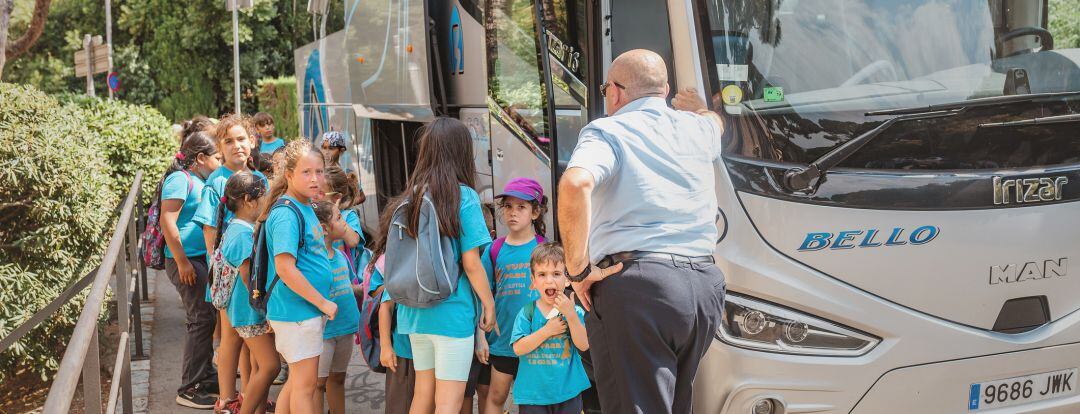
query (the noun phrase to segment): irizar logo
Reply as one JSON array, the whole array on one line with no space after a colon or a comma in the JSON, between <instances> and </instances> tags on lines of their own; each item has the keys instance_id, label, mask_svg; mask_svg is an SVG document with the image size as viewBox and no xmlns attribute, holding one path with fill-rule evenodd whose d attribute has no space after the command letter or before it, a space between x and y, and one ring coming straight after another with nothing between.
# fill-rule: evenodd
<instances>
[{"instance_id":1,"label":"irizar logo","mask_svg":"<svg viewBox=\"0 0 1080 414\"><path fill-rule=\"evenodd\" d=\"M930 225L924 225L916 228L905 236L906 228L896 227L888 231L883 232L875 229L840 231L836 233L822 232L816 232L808 233L798 251L816 251L828 248L832 250L841 250L859 248L867 248L884 246L919 245L927 244L936 238L940 233L940 228ZM888 234L887 239L883 234Z\"/></svg>"},{"instance_id":2,"label":"irizar logo","mask_svg":"<svg viewBox=\"0 0 1080 414\"><path fill-rule=\"evenodd\" d=\"M1054 277L1066 277L1068 258L1064 257L1055 260L1051 259L1038 262L1033 261L1020 264L1008 264L1001 266L992 266L990 270L989 283L991 285L1016 283L1028 281L1046 279Z\"/></svg>"},{"instance_id":3,"label":"irizar logo","mask_svg":"<svg viewBox=\"0 0 1080 414\"><path fill-rule=\"evenodd\" d=\"M1069 182L1066 176L1034 178L1014 179L1003 179L999 176L994 176L992 180L994 192L994 205L1008 205L1014 198L1016 203L1027 203L1062 200L1062 187Z\"/></svg>"}]
</instances>

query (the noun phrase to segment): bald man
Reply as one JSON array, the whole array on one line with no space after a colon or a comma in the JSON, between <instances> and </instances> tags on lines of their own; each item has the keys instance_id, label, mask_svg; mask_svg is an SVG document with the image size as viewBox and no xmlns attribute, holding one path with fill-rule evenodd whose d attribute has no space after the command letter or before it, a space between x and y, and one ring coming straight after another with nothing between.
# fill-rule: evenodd
<instances>
[{"instance_id":1,"label":"bald man","mask_svg":"<svg viewBox=\"0 0 1080 414\"><path fill-rule=\"evenodd\" d=\"M669 92L666 65L660 56L648 50L633 50L620 55L612 64L601 90L611 115L591 122L580 133L579 141L559 186L558 214L567 267L577 297L590 312L586 324L601 407L604 413L691 413L692 387L699 363L719 326L725 286L723 275L715 265L712 255L717 238L714 163L720 156L721 120L692 92L679 93L674 102L690 112L671 109L664 100Z\"/></svg>"}]
</instances>

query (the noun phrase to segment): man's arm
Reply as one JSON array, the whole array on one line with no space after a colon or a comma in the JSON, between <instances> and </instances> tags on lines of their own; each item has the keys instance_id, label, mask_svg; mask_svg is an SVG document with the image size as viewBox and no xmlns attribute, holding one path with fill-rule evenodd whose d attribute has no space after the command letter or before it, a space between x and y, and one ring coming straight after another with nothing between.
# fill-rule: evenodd
<instances>
[{"instance_id":1,"label":"man's arm","mask_svg":"<svg viewBox=\"0 0 1080 414\"><path fill-rule=\"evenodd\" d=\"M560 180L558 189L560 198L557 208L557 213L561 238L564 248L565 259L568 273L572 275L580 274L589 264L588 251L588 242L590 233L591 209L591 197L595 184L592 174L583 168L571 167L565 171Z\"/></svg>"},{"instance_id":2,"label":"man's arm","mask_svg":"<svg viewBox=\"0 0 1080 414\"><path fill-rule=\"evenodd\" d=\"M709 119L714 122L719 133L722 134L724 129L722 119L719 114L713 111L709 110L704 99L699 96L694 88L685 88L676 94L672 101L672 107L679 110L694 112Z\"/></svg>"}]
</instances>

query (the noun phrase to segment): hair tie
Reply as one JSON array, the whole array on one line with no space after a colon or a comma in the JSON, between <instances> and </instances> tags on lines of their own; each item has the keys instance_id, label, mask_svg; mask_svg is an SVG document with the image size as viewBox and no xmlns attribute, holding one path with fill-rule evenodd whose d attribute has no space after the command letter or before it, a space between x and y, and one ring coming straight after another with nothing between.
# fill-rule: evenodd
<instances>
[{"instance_id":1,"label":"hair tie","mask_svg":"<svg viewBox=\"0 0 1080 414\"><path fill-rule=\"evenodd\" d=\"M220 202L224 203L228 200L226 200L226 196L221 196L220 198Z\"/></svg>"},{"instance_id":2,"label":"hair tie","mask_svg":"<svg viewBox=\"0 0 1080 414\"><path fill-rule=\"evenodd\" d=\"M175 154L175 158L181 161L184 161L186 157L185 156L182 152L179 151Z\"/></svg>"}]
</instances>

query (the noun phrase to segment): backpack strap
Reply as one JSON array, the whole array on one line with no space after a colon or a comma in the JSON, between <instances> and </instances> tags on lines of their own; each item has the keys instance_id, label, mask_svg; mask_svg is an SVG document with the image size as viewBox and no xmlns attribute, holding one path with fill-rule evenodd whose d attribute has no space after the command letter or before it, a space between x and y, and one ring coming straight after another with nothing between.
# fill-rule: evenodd
<instances>
[{"instance_id":1,"label":"backpack strap","mask_svg":"<svg viewBox=\"0 0 1080 414\"><path fill-rule=\"evenodd\" d=\"M489 251L489 257L492 267L492 271L495 272L497 267L497 258L501 249L505 243L506 239L505 237L500 237L493 241L491 249Z\"/></svg>"},{"instance_id":2,"label":"backpack strap","mask_svg":"<svg viewBox=\"0 0 1080 414\"><path fill-rule=\"evenodd\" d=\"M530 301L523 307L527 321L531 324L533 319L533 315L536 310L536 301Z\"/></svg>"},{"instance_id":3,"label":"backpack strap","mask_svg":"<svg viewBox=\"0 0 1080 414\"><path fill-rule=\"evenodd\" d=\"M298 255L305 243L305 236L306 224L302 213L292 200L281 198L275 202L271 208L271 212L275 209L285 205L295 213L299 221L299 232ZM266 293L267 297L280 279L279 275L276 271L274 277L266 289ZM273 257L268 257L268 260L273 260ZM262 231L266 231L265 227Z\"/></svg>"},{"instance_id":4,"label":"backpack strap","mask_svg":"<svg viewBox=\"0 0 1080 414\"><path fill-rule=\"evenodd\" d=\"M189 171L185 169L182 170L184 172L187 178L188 184L188 194L189 192L189 195L193 188L193 181L192 179Z\"/></svg>"},{"instance_id":5,"label":"backpack strap","mask_svg":"<svg viewBox=\"0 0 1080 414\"><path fill-rule=\"evenodd\" d=\"M500 252L506 241L506 237L500 237L493 241L491 249L489 251L490 261L492 265L493 271L497 267L496 260ZM543 244L546 240L542 234L536 234L535 238L538 245Z\"/></svg>"}]
</instances>

